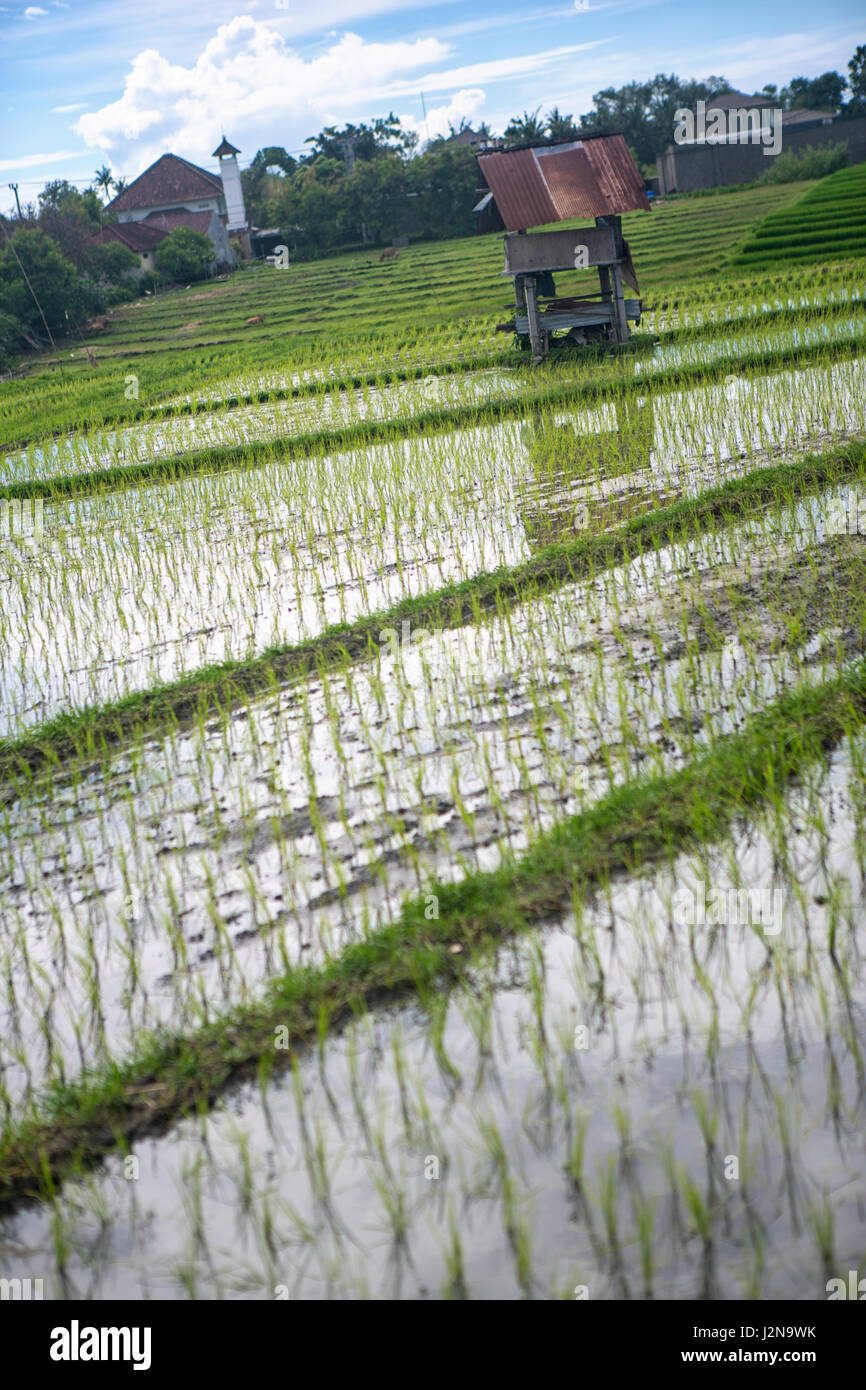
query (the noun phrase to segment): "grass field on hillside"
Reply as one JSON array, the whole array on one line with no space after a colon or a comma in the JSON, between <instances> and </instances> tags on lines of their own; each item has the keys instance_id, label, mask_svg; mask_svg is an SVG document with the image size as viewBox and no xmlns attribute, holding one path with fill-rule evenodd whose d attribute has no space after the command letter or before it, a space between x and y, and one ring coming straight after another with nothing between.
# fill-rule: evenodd
<instances>
[{"instance_id":1,"label":"grass field on hillside","mask_svg":"<svg viewBox=\"0 0 866 1390\"><path fill-rule=\"evenodd\" d=\"M61 354L32 359L27 377L7 385L0 398L0 431L7 444L28 441L52 430L146 416L153 408L180 395L212 388L231 392L232 379L243 376L239 390L258 394L256 382L278 375L289 388L371 380L393 372L420 373L449 366L458 369L509 353L511 339L491 330L510 315L511 283L504 277L501 235L411 246L395 261L382 263L375 252L291 265L285 271L259 265L222 283L205 283L142 300L115 313L112 332L66 343ZM806 187L796 184L662 204L652 212L626 215L624 222L648 312L672 313L682 293L696 306L750 299L758 286L746 280L726 279L727 268L755 222L769 209L785 209ZM557 279L563 294L591 278L577 273ZM787 282L779 275L767 287L784 296ZM99 368L90 367L83 346L95 351ZM245 327L245 319L263 314L264 324ZM815 274L816 290L827 289L827 276Z\"/></svg>"},{"instance_id":2,"label":"grass field on hillside","mask_svg":"<svg viewBox=\"0 0 866 1390\"><path fill-rule=\"evenodd\" d=\"M843 169L813 185L795 202L773 211L759 223L745 243L735 263L748 271L793 262L810 262L818 255L839 258L862 257L866 251L866 165L861 164Z\"/></svg>"},{"instance_id":3,"label":"grass field on hillside","mask_svg":"<svg viewBox=\"0 0 866 1390\"><path fill-rule=\"evenodd\" d=\"M824 1300L829 1279L862 1269L866 1241L864 1011L866 1007L866 262L814 237L809 256L746 269L738 260L790 215L860 194L838 175L823 181L680 200L624 219L646 309L627 351L558 354L537 370L495 324L509 313L500 237L413 246L390 264L370 255L247 271L123 308L87 365L76 342L28 363L25 377L0 384L0 1277L26 1252L51 1298L515 1298Z\"/></svg>"}]
</instances>

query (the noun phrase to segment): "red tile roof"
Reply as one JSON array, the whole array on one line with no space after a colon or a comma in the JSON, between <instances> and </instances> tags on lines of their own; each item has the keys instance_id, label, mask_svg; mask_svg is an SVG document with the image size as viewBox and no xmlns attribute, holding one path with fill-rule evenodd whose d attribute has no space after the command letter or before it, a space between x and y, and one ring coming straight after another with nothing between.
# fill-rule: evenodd
<instances>
[{"instance_id":1,"label":"red tile roof","mask_svg":"<svg viewBox=\"0 0 866 1390\"><path fill-rule=\"evenodd\" d=\"M643 181L622 134L613 134L551 146L522 149L478 156L479 167L493 195L507 231L514 231L576 217L587 218L649 208Z\"/></svg>"},{"instance_id":2,"label":"red tile roof","mask_svg":"<svg viewBox=\"0 0 866 1390\"><path fill-rule=\"evenodd\" d=\"M156 207L223 194L222 182L219 177L172 154L164 154L107 205L115 212L133 211L146 207Z\"/></svg>"},{"instance_id":3,"label":"red tile roof","mask_svg":"<svg viewBox=\"0 0 866 1390\"><path fill-rule=\"evenodd\" d=\"M205 235L208 233L213 213L207 210L198 212L194 212L181 209L164 212L155 211L148 214L144 221L145 226L161 230L164 235L178 227L186 227Z\"/></svg>"},{"instance_id":4,"label":"red tile roof","mask_svg":"<svg viewBox=\"0 0 866 1390\"><path fill-rule=\"evenodd\" d=\"M736 91L723 93L706 99L705 106L707 111L714 109L726 110L732 108L755 107L773 107L778 99L759 95L751 95Z\"/></svg>"},{"instance_id":5,"label":"red tile roof","mask_svg":"<svg viewBox=\"0 0 866 1390\"><path fill-rule=\"evenodd\" d=\"M113 224L103 228L93 239L101 245L111 241L119 241L138 253L150 251L162 241L167 233L145 221Z\"/></svg>"},{"instance_id":6,"label":"red tile roof","mask_svg":"<svg viewBox=\"0 0 866 1390\"><path fill-rule=\"evenodd\" d=\"M792 110L783 112L782 117L783 126L822 121L831 122L836 120L835 112L812 109L797 108Z\"/></svg>"}]
</instances>

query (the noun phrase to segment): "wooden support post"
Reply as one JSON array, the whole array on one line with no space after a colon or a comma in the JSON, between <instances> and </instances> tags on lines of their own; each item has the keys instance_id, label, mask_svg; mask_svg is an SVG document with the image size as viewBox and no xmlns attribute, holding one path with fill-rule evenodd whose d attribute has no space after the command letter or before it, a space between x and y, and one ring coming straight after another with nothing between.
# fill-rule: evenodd
<instances>
[{"instance_id":1,"label":"wooden support post","mask_svg":"<svg viewBox=\"0 0 866 1390\"><path fill-rule=\"evenodd\" d=\"M534 363L542 362L544 355L544 336L540 327L536 294L536 280L530 276L525 279L524 284L532 357Z\"/></svg>"},{"instance_id":2,"label":"wooden support post","mask_svg":"<svg viewBox=\"0 0 866 1390\"><path fill-rule=\"evenodd\" d=\"M612 266L615 313L615 332L617 342L623 344L628 342L629 332L623 289L623 283L621 271L619 266Z\"/></svg>"}]
</instances>

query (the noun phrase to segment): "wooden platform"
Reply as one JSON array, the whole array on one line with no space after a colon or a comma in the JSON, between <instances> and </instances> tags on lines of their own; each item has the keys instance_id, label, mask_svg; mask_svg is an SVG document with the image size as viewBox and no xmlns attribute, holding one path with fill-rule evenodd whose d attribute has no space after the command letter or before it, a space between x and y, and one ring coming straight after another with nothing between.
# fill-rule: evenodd
<instances>
[{"instance_id":1,"label":"wooden platform","mask_svg":"<svg viewBox=\"0 0 866 1390\"><path fill-rule=\"evenodd\" d=\"M616 324L616 303L600 301L566 310L549 309L538 312L538 328L542 332L601 325ZM624 300L626 319L639 323L641 315L641 303L638 299ZM530 334L529 314L516 314L514 320L514 331L523 335Z\"/></svg>"}]
</instances>

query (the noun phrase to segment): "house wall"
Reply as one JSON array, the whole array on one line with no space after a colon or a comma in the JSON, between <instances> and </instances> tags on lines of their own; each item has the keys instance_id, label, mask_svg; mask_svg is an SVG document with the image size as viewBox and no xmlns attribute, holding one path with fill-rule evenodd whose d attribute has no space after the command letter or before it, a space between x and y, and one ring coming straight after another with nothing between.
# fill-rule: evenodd
<instances>
[{"instance_id":1,"label":"house wall","mask_svg":"<svg viewBox=\"0 0 866 1390\"><path fill-rule=\"evenodd\" d=\"M218 215L226 213L225 201L222 196L216 194L202 199L191 199L167 205L162 204L118 212L118 222L143 221L151 212L164 212L182 210L197 212L210 211Z\"/></svg>"},{"instance_id":2,"label":"house wall","mask_svg":"<svg viewBox=\"0 0 866 1390\"><path fill-rule=\"evenodd\" d=\"M241 181L236 156L220 158L220 175L223 185L226 206L222 210L227 212L229 229L234 230L244 229L247 224Z\"/></svg>"},{"instance_id":3,"label":"house wall","mask_svg":"<svg viewBox=\"0 0 866 1390\"><path fill-rule=\"evenodd\" d=\"M740 144L694 146L673 146L657 158L660 196L676 192L680 193L756 180L767 170L777 156L764 154L762 145ZM827 125L820 123L783 126L780 153L798 153L807 148L847 141L850 159L853 164L866 161L866 117L857 117L849 120L835 120Z\"/></svg>"},{"instance_id":4,"label":"house wall","mask_svg":"<svg viewBox=\"0 0 866 1390\"><path fill-rule=\"evenodd\" d=\"M236 261L235 253L230 244L229 234L224 224L215 213L208 229L208 234L215 247L215 260L213 264L214 274L221 269L234 266Z\"/></svg>"}]
</instances>

